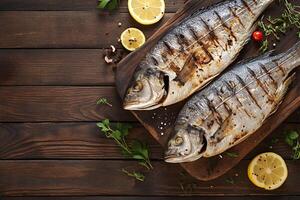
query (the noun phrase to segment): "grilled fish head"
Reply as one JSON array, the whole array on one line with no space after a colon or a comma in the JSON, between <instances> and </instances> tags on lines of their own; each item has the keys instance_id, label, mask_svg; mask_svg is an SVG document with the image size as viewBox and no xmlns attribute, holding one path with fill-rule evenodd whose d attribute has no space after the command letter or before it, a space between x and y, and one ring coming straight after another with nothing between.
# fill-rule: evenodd
<instances>
[{"instance_id":1,"label":"grilled fish head","mask_svg":"<svg viewBox=\"0 0 300 200\"><path fill-rule=\"evenodd\" d=\"M128 89L125 97L123 105L124 109L129 110L148 110L153 109L160 106L167 93L167 86L166 79L163 73L150 68L137 74L133 81L131 85Z\"/></svg>"},{"instance_id":2,"label":"grilled fish head","mask_svg":"<svg viewBox=\"0 0 300 200\"><path fill-rule=\"evenodd\" d=\"M175 135L170 139L168 143L168 147L165 153L165 161L171 163L191 162L200 158L206 149L207 143L205 136L205 132L204 129L191 126L186 123L182 123L184 124L177 125L175 128Z\"/></svg>"}]
</instances>

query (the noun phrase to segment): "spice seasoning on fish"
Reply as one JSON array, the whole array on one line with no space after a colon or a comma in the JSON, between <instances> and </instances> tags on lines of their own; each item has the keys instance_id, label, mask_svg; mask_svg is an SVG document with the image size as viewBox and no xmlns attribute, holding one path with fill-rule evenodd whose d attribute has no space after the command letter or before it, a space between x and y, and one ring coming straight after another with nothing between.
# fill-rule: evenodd
<instances>
[{"instance_id":1,"label":"spice seasoning on fish","mask_svg":"<svg viewBox=\"0 0 300 200\"><path fill-rule=\"evenodd\" d=\"M124 108L128 110L151 110L163 106L167 106L176 103L185 99L204 86L219 74L234 61L240 51L247 42L252 33L254 26L256 20L265 9L273 0L238 0L234 1L230 0L215 5L204 10L200 10L184 20L164 35L145 56L139 64L133 77L124 99Z\"/></svg>"},{"instance_id":2,"label":"spice seasoning on fish","mask_svg":"<svg viewBox=\"0 0 300 200\"><path fill-rule=\"evenodd\" d=\"M176 121L172 136L169 140L168 144L168 148L165 154L165 160L172 163L189 162L199 159L201 157L209 157L217 155L236 145L248 137L263 125L264 121L272 114L274 113L282 101L290 85L295 77L295 73L290 74L293 70L300 65L300 41L297 44L285 53L273 56L269 53L249 61L241 62L219 77L211 84L204 89L193 96L185 105L180 112Z\"/></svg>"}]
</instances>

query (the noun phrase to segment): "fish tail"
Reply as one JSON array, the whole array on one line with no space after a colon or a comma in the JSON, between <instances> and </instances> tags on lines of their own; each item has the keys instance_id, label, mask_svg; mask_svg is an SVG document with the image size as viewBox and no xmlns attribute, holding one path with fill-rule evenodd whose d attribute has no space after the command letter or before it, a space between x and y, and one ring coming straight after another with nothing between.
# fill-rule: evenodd
<instances>
[{"instance_id":1,"label":"fish tail","mask_svg":"<svg viewBox=\"0 0 300 200\"><path fill-rule=\"evenodd\" d=\"M288 73L292 71L295 68L299 66L300 66L300 41L299 41L290 49L285 53L283 55L283 65L282 65Z\"/></svg>"}]
</instances>

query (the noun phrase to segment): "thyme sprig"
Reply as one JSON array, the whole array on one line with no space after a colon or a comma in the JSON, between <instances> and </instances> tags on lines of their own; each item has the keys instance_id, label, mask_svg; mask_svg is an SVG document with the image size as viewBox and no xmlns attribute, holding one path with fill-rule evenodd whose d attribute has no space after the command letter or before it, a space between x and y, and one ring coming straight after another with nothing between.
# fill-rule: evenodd
<instances>
[{"instance_id":1,"label":"thyme sprig","mask_svg":"<svg viewBox=\"0 0 300 200\"><path fill-rule=\"evenodd\" d=\"M109 102L106 98L101 98L97 101L97 105L107 105L111 107L112 107L112 104L110 103Z\"/></svg>"},{"instance_id":2,"label":"thyme sprig","mask_svg":"<svg viewBox=\"0 0 300 200\"><path fill-rule=\"evenodd\" d=\"M128 124L119 123L113 124L111 124L109 120L105 119L98 123L97 124L97 125L101 130L104 135L108 138L113 139L118 145L121 148L123 155L138 161L138 163L144 167L149 170L153 168L152 163L151 165L149 154L149 150L146 144L137 140L133 140L130 144L127 140L127 138L129 131L132 127ZM143 174L138 172L130 172L126 173L123 169L122 171L131 177L135 177L138 180L145 179L145 176L143 179Z\"/></svg>"},{"instance_id":3,"label":"thyme sprig","mask_svg":"<svg viewBox=\"0 0 300 200\"><path fill-rule=\"evenodd\" d=\"M280 40L280 36L288 31L288 29L293 28L293 27L298 29L297 32L297 37L299 37L300 39L300 6L297 6L291 3L287 0L282 0L280 1L284 3L285 8L283 12L279 17L273 18L270 15L266 20L266 22L263 21L264 17L258 22L258 25L265 35L265 38L261 44L260 51L264 52L268 50L269 46L269 37L272 36L276 38L276 40Z\"/></svg>"},{"instance_id":4,"label":"thyme sprig","mask_svg":"<svg viewBox=\"0 0 300 200\"><path fill-rule=\"evenodd\" d=\"M134 172L136 171L130 172L123 168L122 171L124 173L128 176L133 177L137 180L141 181L142 183L145 179L145 175L139 172Z\"/></svg>"}]
</instances>

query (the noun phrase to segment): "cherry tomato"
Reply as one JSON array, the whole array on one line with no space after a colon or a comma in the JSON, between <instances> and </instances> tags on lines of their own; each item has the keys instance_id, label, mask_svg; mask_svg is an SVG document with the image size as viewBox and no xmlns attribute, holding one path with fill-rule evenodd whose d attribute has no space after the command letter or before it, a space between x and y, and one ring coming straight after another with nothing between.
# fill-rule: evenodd
<instances>
[{"instance_id":1,"label":"cherry tomato","mask_svg":"<svg viewBox=\"0 0 300 200\"><path fill-rule=\"evenodd\" d=\"M262 42L261 41L263 40L264 36L263 32L259 31L255 31L254 33L253 31L252 37L254 41Z\"/></svg>"}]
</instances>

